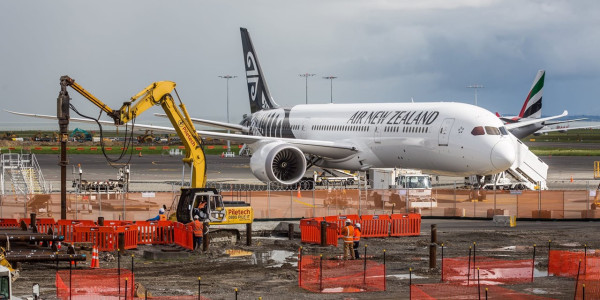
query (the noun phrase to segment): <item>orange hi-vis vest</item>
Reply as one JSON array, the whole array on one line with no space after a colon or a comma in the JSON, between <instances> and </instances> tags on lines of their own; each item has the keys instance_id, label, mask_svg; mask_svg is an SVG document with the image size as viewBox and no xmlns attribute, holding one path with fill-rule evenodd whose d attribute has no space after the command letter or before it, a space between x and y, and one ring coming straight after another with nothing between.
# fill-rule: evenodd
<instances>
[{"instance_id":1,"label":"orange hi-vis vest","mask_svg":"<svg viewBox=\"0 0 600 300\"><path fill-rule=\"evenodd\" d=\"M354 231L354 241L360 241L361 234L361 230L357 228L355 228Z\"/></svg>"},{"instance_id":2,"label":"orange hi-vis vest","mask_svg":"<svg viewBox=\"0 0 600 300\"><path fill-rule=\"evenodd\" d=\"M354 226L350 225L346 225L348 226L343 227L342 232L342 237L344 241L344 243L353 243L354 237Z\"/></svg>"},{"instance_id":3,"label":"orange hi-vis vest","mask_svg":"<svg viewBox=\"0 0 600 300\"><path fill-rule=\"evenodd\" d=\"M195 238L196 237L202 237L203 235L203 223L198 220L194 220L194 222L192 222L192 226Z\"/></svg>"},{"instance_id":4,"label":"orange hi-vis vest","mask_svg":"<svg viewBox=\"0 0 600 300\"><path fill-rule=\"evenodd\" d=\"M167 218L165 214L159 214L159 220L162 221L166 221L167 219Z\"/></svg>"}]
</instances>

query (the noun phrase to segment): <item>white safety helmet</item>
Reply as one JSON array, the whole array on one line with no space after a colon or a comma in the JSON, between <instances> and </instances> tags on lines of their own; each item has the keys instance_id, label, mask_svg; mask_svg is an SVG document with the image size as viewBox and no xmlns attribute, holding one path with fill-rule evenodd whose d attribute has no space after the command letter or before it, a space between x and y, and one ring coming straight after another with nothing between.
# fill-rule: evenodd
<instances>
[{"instance_id":1,"label":"white safety helmet","mask_svg":"<svg viewBox=\"0 0 600 300\"><path fill-rule=\"evenodd\" d=\"M165 212L164 208L160 208L159 210L159 214L164 214Z\"/></svg>"},{"instance_id":2,"label":"white safety helmet","mask_svg":"<svg viewBox=\"0 0 600 300\"><path fill-rule=\"evenodd\" d=\"M360 228L361 228L361 224L360 223L357 223L356 222L355 227Z\"/></svg>"},{"instance_id":3,"label":"white safety helmet","mask_svg":"<svg viewBox=\"0 0 600 300\"><path fill-rule=\"evenodd\" d=\"M199 217L198 215L194 215L194 219L196 220L200 218Z\"/></svg>"},{"instance_id":4,"label":"white safety helmet","mask_svg":"<svg viewBox=\"0 0 600 300\"><path fill-rule=\"evenodd\" d=\"M352 223L350 219L346 219L345 223L347 224L351 224Z\"/></svg>"}]
</instances>

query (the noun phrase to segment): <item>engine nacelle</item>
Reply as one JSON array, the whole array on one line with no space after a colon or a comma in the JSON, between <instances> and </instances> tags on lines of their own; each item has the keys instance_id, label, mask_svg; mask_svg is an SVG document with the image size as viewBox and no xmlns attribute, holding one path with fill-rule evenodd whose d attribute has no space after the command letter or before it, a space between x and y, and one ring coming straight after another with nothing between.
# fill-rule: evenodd
<instances>
[{"instance_id":1,"label":"engine nacelle","mask_svg":"<svg viewBox=\"0 0 600 300\"><path fill-rule=\"evenodd\" d=\"M276 182L287 185L296 183L304 176L306 169L306 159L303 152L295 146L282 142L271 142L263 145L254 150L250 162L250 167L254 175L260 180L264 182Z\"/></svg>"}]
</instances>

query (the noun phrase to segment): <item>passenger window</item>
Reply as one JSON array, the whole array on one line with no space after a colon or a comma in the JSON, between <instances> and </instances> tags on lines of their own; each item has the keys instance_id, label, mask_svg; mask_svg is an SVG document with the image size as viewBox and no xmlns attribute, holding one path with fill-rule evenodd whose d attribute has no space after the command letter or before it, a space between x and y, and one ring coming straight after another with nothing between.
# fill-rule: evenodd
<instances>
[{"instance_id":1,"label":"passenger window","mask_svg":"<svg viewBox=\"0 0 600 300\"><path fill-rule=\"evenodd\" d=\"M489 126L485 126L485 130L487 134L492 135L500 135L500 130L496 127Z\"/></svg>"},{"instance_id":2,"label":"passenger window","mask_svg":"<svg viewBox=\"0 0 600 300\"><path fill-rule=\"evenodd\" d=\"M485 133L484 128L482 126L478 126L472 129L471 134L476 136L479 135L484 135Z\"/></svg>"}]
</instances>

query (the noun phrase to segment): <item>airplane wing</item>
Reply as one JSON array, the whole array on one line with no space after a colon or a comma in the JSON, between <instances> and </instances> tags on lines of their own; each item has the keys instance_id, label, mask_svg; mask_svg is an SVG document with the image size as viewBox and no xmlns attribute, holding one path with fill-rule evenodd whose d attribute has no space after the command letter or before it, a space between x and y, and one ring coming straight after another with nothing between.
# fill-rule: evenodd
<instances>
[{"instance_id":1,"label":"airplane wing","mask_svg":"<svg viewBox=\"0 0 600 300\"><path fill-rule=\"evenodd\" d=\"M600 125L596 125L594 126L584 126L576 127L562 128L542 129L535 132L534 135L539 135L552 132L556 132L565 133L566 131L580 129L586 129L599 128L600 126Z\"/></svg>"},{"instance_id":2,"label":"airplane wing","mask_svg":"<svg viewBox=\"0 0 600 300\"><path fill-rule=\"evenodd\" d=\"M219 128L232 130L244 133L248 133L249 132L249 128L245 126L242 125L223 122L194 118L189 118L192 122L207 126L209 126ZM167 118L167 115L162 113L156 113L153 115L160 117Z\"/></svg>"},{"instance_id":3,"label":"airplane wing","mask_svg":"<svg viewBox=\"0 0 600 300\"><path fill-rule=\"evenodd\" d=\"M238 134L231 134L197 130L200 137L234 141L242 143L251 144L258 142L276 142L276 141L288 143L297 147L305 153L335 159L347 157L357 152L355 145L349 143L325 141L301 139L296 139L258 136ZM151 130L158 132L163 132L172 133L176 132L174 128L165 126L161 126L141 124L136 123L134 128L139 128ZM30 117L56 120L57 116L15 112L4 110L10 113L23 116ZM70 118L70 122L97 123L93 120L79 118ZM110 125L115 126L113 121L100 120L99 122L104 125Z\"/></svg>"},{"instance_id":4,"label":"airplane wing","mask_svg":"<svg viewBox=\"0 0 600 300\"><path fill-rule=\"evenodd\" d=\"M562 114L554 116L543 118L532 119L526 120L522 120L518 122L513 123L505 124L505 127L509 130L516 128L524 127L530 125L539 123L543 123L547 121L563 117L567 115L568 113L566 109Z\"/></svg>"},{"instance_id":5,"label":"airplane wing","mask_svg":"<svg viewBox=\"0 0 600 300\"><path fill-rule=\"evenodd\" d=\"M579 118L577 119L573 119L565 120L550 122L545 122L546 127L547 126L559 124L571 122L585 120L588 118Z\"/></svg>"}]
</instances>

